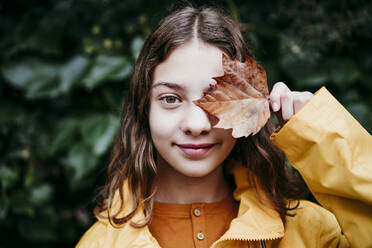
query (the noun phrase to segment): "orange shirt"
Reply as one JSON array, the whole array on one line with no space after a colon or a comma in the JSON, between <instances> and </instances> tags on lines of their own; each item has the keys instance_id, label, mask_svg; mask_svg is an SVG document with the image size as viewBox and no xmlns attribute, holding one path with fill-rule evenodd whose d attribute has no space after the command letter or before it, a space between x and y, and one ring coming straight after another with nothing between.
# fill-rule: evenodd
<instances>
[{"instance_id":1,"label":"orange shirt","mask_svg":"<svg viewBox=\"0 0 372 248\"><path fill-rule=\"evenodd\" d=\"M153 218L149 226L150 231L162 248L189 248L193 247L198 248L205 248L209 247L226 232L233 218L237 217L238 209L238 203L233 200L232 196L229 197L219 202L213 203L172 204L166 203L154 202Z\"/></svg>"}]
</instances>

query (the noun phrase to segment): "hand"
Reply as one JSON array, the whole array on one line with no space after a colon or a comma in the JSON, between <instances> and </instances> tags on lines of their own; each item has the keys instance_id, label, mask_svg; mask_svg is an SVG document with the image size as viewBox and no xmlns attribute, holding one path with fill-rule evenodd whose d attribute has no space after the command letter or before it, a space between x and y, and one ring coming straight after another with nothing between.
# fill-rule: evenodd
<instances>
[{"instance_id":1,"label":"hand","mask_svg":"<svg viewBox=\"0 0 372 248\"><path fill-rule=\"evenodd\" d=\"M277 117L281 126L282 126L307 103L311 100L314 95L310 92L305 92L291 91L287 86L287 85L282 82L277 82L279 83L275 83L270 94L270 105Z\"/></svg>"}]
</instances>

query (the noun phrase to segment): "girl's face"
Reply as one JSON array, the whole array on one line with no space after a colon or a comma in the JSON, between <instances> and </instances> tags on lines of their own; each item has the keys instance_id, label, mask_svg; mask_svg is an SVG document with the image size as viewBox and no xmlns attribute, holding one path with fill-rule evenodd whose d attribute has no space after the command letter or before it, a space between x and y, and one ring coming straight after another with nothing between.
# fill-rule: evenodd
<instances>
[{"instance_id":1,"label":"girl's face","mask_svg":"<svg viewBox=\"0 0 372 248\"><path fill-rule=\"evenodd\" d=\"M201 98L210 85L217 83L211 78L223 75L222 60L222 52L217 48L197 40L192 41L174 50L167 59L158 65L155 69L153 76L152 88L150 102L149 122L152 139L160 158L158 162L175 169L179 173L189 177L199 177L206 176L214 170L227 158L234 146L236 140L231 136L231 130L213 128L210 116L191 101Z\"/></svg>"}]
</instances>

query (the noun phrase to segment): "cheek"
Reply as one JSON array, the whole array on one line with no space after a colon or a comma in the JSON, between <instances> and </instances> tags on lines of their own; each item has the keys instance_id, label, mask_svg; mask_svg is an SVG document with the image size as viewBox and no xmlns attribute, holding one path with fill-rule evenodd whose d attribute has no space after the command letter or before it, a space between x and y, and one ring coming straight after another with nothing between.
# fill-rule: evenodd
<instances>
[{"instance_id":1,"label":"cheek","mask_svg":"<svg viewBox=\"0 0 372 248\"><path fill-rule=\"evenodd\" d=\"M237 139L232 136L232 130L229 130L219 129L221 137L223 137L225 149L230 152L228 152L229 154L235 145Z\"/></svg>"},{"instance_id":2,"label":"cheek","mask_svg":"<svg viewBox=\"0 0 372 248\"><path fill-rule=\"evenodd\" d=\"M150 108L149 123L151 135L154 141L154 143L156 143L158 139L167 139L171 137L177 130L177 122L175 118L173 118L160 109L155 106Z\"/></svg>"}]
</instances>

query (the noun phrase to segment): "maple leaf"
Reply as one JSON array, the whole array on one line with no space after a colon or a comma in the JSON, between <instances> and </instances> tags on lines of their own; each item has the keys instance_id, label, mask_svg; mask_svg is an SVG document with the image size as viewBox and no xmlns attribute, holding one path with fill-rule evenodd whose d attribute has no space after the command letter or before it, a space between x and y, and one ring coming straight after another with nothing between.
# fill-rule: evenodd
<instances>
[{"instance_id":1,"label":"maple leaf","mask_svg":"<svg viewBox=\"0 0 372 248\"><path fill-rule=\"evenodd\" d=\"M222 60L224 72L223 76L213 78L217 81L216 85L211 85L209 91L200 99L193 102L211 115L217 117L220 121L213 127L228 129L232 128L232 136L236 138L245 137L256 134L266 123L270 116L269 101L269 95L265 70L251 57L247 56L244 63L237 60L232 61L227 55L223 54Z\"/></svg>"}]
</instances>

